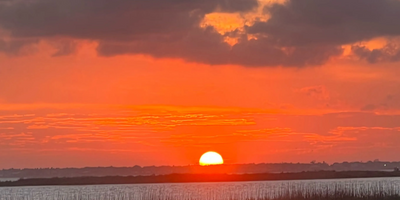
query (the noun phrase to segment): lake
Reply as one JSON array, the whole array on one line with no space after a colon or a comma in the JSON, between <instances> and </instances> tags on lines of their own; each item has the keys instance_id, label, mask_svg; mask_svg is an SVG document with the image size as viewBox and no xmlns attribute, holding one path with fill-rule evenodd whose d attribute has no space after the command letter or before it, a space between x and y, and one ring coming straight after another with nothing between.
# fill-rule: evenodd
<instances>
[{"instance_id":1,"label":"lake","mask_svg":"<svg viewBox=\"0 0 400 200\"><path fill-rule=\"evenodd\" d=\"M253 199L255 200L268 198L272 199L288 195L296 194L300 191L305 194L318 193L334 193L338 191L344 191L355 196L360 195L360 196L375 192L386 193L390 195L396 194L400 194L400 178L369 178L365 179L348 179L314 180L282 181L239 182L207 183L151 184L117 185L70 186L52 186L30 187L10 187L0 188L0 200L132 200L149 200L153 199L162 200L222 200L233 199L238 200Z\"/></svg>"}]
</instances>

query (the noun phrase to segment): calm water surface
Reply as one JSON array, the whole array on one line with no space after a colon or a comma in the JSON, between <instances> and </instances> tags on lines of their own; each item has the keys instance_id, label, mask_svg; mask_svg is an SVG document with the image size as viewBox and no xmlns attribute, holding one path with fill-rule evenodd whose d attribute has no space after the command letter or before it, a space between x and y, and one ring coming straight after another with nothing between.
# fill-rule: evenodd
<instances>
[{"instance_id":1,"label":"calm water surface","mask_svg":"<svg viewBox=\"0 0 400 200\"><path fill-rule=\"evenodd\" d=\"M157 184L112 185L74 186L57 186L35 187L18 187L0 188L0 200L132 200L149 200L153 199L162 200L202 200L233 199L237 200L271 198L278 197L283 194L294 193L297 191L320 192L332 192L337 189L348 190L356 194L366 194L372 190L387 191L392 194L395 193L400 194L400 178L370 178L366 179L344 179L322 180L282 181L242 182L206 183Z\"/></svg>"}]
</instances>

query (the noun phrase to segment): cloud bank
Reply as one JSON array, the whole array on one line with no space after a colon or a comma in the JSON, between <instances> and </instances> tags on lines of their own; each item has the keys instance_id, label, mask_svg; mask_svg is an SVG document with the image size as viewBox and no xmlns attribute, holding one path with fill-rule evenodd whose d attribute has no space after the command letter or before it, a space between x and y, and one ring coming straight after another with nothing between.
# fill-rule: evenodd
<instances>
[{"instance_id":1,"label":"cloud bank","mask_svg":"<svg viewBox=\"0 0 400 200\"><path fill-rule=\"evenodd\" d=\"M99 45L97 50L100 56L112 56L124 54L144 54L159 58L179 58L187 61L210 64L233 64L247 66L294 66L298 67L323 64L333 57L343 55L343 45L353 45L352 51L354 55L371 63L399 61L400 53L396 45L385 46L381 49L371 49L355 43L382 37L392 38L400 35L400 0L350 0L346 1L328 0L289 0L284 3L273 3L264 7L264 14L270 16L267 21L258 20L252 25L243 26L243 31L236 31L223 35L215 30L213 26L199 27L206 14L215 12L236 13L252 12L261 5L255 0L93 0L32 0L28 1L12 0L0 0L0 29L10 33L12 40L0 40L0 51L14 53L30 42L22 42L47 38L60 37L98 41ZM54 55L61 56L69 53L74 49L68 46L59 48L62 49ZM238 37L238 42L232 46L225 42L227 35Z\"/></svg>"}]
</instances>

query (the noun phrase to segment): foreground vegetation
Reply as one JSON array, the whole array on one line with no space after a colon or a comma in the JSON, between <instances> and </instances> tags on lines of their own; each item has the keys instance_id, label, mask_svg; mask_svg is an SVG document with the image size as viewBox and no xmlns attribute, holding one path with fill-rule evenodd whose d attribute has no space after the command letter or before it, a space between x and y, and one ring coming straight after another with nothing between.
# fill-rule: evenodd
<instances>
[{"instance_id":1,"label":"foreground vegetation","mask_svg":"<svg viewBox=\"0 0 400 200\"><path fill-rule=\"evenodd\" d=\"M400 200L400 180L396 179L390 179L366 180L361 179L357 180L309 181L300 181L295 182L291 181L266 182L256 183L252 182L242 183L218 183L174 184L116 185L81 186L31 187L10 187L0 188L0 200Z\"/></svg>"},{"instance_id":2,"label":"foreground vegetation","mask_svg":"<svg viewBox=\"0 0 400 200\"><path fill-rule=\"evenodd\" d=\"M55 197L49 197L43 194L42 195L26 196L13 195L5 196L0 195L0 200L400 200L400 195L396 194L373 194L358 196L353 195L345 193L340 192L332 195L318 194L308 194L306 195L302 194L282 196L273 198L273 197L247 198L242 198L238 197L234 198L227 198L217 199L212 197L208 198L190 198L192 197L182 198L160 197L156 195L151 195L151 194L146 197L139 198L132 194L110 195L96 195L74 194L66 195Z\"/></svg>"},{"instance_id":3,"label":"foreground vegetation","mask_svg":"<svg viewBox=\"0 0 400 200\"><path fill-rule=\"evenodd\" d=\"M45 195L40 195L40 197L36 196L36 198L32 196L33 197L25 196L27 197L13 196L0 196L0 200L400 200L400 195L378 195L380 194L375 195L355 196L343 194L339 194L337 195L313 195L301 196L303 195L295 196L297 195L291 196L284 196L277 198L263 197L265 198L244 198L246 199L236 198L221 199L207 198L203 199L191 198L190 197L181 199L156 197L142 198L136 198L135 195L111 195L113 196L103 195L99 196L95 195L74 195L60 196L56 198L48 197Z\"/></svg>"},{"instance_id":4,"label":"foreground vegetation","mask_svg":"<svg viewBox=\"0 0 400 200\"><path fill-rule=\"evenodd\" d=\"M393 192L373 191L369 191L366 193L358 193L358 194L347 191L342 190L338 190L331 193L326 193L322 192L314 191L310 193L301 191L291 194L284 194L280 196L275 197L253 198L247 200L400 200L400 195Z\"/></svg>"}]
</instances>

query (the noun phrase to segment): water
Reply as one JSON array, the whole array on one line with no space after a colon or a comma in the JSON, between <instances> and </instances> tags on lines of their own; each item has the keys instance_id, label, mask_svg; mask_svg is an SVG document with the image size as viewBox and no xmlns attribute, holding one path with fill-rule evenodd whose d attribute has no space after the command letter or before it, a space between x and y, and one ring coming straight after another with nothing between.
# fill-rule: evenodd
<instances>
[{"instance_id":1,"label":"water","mask_svg":"<svg viewBox=\"0 0 400 200\"><path fill-rule=\"evenodd\" d=\"M14 181L16 181L20 179L18 178L0 178L0 182Z\"/></svg>"},{"instance_id":2,"label":"water","mask_svg":"<svg viewBox=\"0 0 400 200\"><path fill-rule=\"evenodd\" d=\"M274 198L296 194L300 191L310 194L314 192L326 194L341 191L346 191L350 194L357 196L362 196L374 192L384 193L389 195L400 194L400 178L369 178L367 179L344 179L322 180L281 181L243 182L203 183L158 184L111 185L75 186L54 186L32 187L14 187L0 188L0 200L132 200L151 200L155 199L160 200L225 200L233 199L237 200Z\"/></svg>"}]
</instances>

